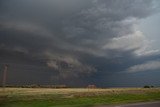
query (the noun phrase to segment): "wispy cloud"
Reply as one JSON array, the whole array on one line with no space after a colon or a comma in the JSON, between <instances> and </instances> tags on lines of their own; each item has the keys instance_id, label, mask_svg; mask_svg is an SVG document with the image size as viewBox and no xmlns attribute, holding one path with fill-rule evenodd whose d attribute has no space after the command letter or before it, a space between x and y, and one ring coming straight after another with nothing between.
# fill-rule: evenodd
<instances>
[{"instance_id":1,"label":"wispy cloud","mask_svg":"<svg viewBox=\"0 0 160 107\"><path fill-rule=\"evenodd\" d=\"M135 65L127 69L127 72L132 73L138 72L147 71L159 70L160 68L160 61L151 61L141 64Z\"/></svg>"}]
</instances>

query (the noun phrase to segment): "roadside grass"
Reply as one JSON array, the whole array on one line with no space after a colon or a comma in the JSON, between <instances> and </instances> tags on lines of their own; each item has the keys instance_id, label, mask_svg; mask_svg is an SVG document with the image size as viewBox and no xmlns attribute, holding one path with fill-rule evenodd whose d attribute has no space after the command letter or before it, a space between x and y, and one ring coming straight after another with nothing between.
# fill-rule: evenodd
<instances>
[{"instance_id":1,"label":"roadside grass","mask_svg":"<svg viewBox=\"0 0 160 107\"><path fill-rule=\"evenodd\" d=\"M103 105L122 104L130 103L141 102L160 101L160 89L150 89L132 88L126 88L122 89L6 89L4 93L4 91L0 91L0 107L92 107L96 105Z\"/></svg>"}]
</instances>

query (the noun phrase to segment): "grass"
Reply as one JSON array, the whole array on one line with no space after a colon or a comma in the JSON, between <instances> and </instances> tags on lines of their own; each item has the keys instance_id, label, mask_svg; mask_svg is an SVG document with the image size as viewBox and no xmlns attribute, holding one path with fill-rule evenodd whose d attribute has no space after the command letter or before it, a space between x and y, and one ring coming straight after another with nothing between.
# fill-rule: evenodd
<instances>
[{"instance_id":1,"label":"grass","mask_svg":"<svg viewBox=\"0 0 160 107\"><path fill-rule=\"evenodd\" d=\"M159 101L160 101L160 89L158 88L149 89L139 88L127 88L107 89L51 89L39 88L35 89L29 88L8 88L4 90L2 88L0 91L0 107L92 107L96 105L102 105L107 104L105 105L120 104L131 103L140 102Z\"/></svg>"}]
</instances>

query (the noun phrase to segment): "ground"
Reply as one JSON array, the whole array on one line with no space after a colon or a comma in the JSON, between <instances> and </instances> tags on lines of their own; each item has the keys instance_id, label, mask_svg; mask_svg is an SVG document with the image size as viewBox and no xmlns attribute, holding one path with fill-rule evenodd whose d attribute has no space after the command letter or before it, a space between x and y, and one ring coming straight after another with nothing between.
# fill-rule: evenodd
<instances>
[{"instance_id":1,"label":"ground","mask_svg":"<svg viewBox=\"0 0 160 107\"><path fill-rule=\"evenodd\" d=\"M147 88L149 89L141 88L118 88L102 89L98 89L78 88L73 88L59 89L39 88L10 88L2 89L1 87L0 92L0 107L91 107L101 105L126 104L140 102L145 102L160 101L160 88Z\"/></svg>"}]
</instances>

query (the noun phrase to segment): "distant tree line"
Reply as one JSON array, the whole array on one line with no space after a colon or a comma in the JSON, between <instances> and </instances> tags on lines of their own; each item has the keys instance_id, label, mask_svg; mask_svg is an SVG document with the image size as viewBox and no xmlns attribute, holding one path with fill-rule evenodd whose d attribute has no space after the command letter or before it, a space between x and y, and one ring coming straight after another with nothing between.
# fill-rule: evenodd
<instances>
[{"instance_id":1,"label":"distant tree line","mask_svg":"<svg viewBox=\"0 0 160 107\"><path fill-rule=\"evenodd\" d=\"M154 88L154 86L150 85L152 86L146 85L142 88Z\"/></svg>"},{"instance_id":2,"label":"distant tree line","mask_svg":"<svg viewBox=\"0 0 160 107\"><path fill-rule=\"evenodd\" d=\"M33 84L31 85L6 85L6 87L11 88L70 88L65 85L41 85ZM1 85L0 87L2 87Z\"/></svg>"}]
</instances>

